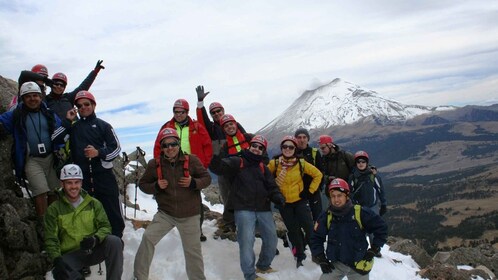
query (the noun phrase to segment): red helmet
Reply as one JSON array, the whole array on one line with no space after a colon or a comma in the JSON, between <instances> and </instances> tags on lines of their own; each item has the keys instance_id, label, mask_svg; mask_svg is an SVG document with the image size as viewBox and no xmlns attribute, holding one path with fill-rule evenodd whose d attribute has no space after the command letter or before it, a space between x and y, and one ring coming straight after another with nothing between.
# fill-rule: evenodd
<instances>
[{"instance_id":1,"label":"red helmet","mask_svg":"<svg viewBox=\"0 0 498 280\"><path fill-rule=\"evenodd\" d=\"M175 108L179 108L183 109L187 111L189 111L189 103L184 99L179 99L177 100L176 100L174 104L173 109Z\"/></svg>"},{"instance_id":2,"label":"red helmet","mask_svg":"<svg viewBox=\"0 0 498 280\"><path fill-rule=\"evenodd\" d=\"M214 102L210 104L209 108L209 112L210 112L214 109L219 108L223 110L224 110L224 107L220 104L222 103L216 102Z\"/></svg>"},{"instance_id":3,"label":"red helmet","mask_svg":"<svg viewBox=\"0 0 498 280\"><path fill-rule=\"evenodd\" d=\"M333 190L338 190L344 193L349 194L350 190L349 185L346 181L340 178L336 178L331 181L328 187L328 192L332 191Z\"/></svg>"},{"instance_id":4,"label":"red helmet","mask_svg":"<svg viewBox=\"0 0 498 280\"><path fill-rule=\"evenodd\" d=\"M257 143L261 145L265 148L266 151L268 143L267 140L261 135L255 135L250 141L251 145L253 143Z\"/></svg>"},{"instance_id":5,"label":"red helmet","mask_svg":"<svg viewBox=\"0 0 498 280\"><path fill-rule=\"evenodd\" d=\"M67 86L67 77L64 73L58 72L53 75L52 80L58 80L63 81Z\"/></svg>"},{"instance_id":6,"label":"red helmet","mask_svg":"<svg viewBox=\"0 0 498 280\"><path fill-rule=\"evenodd\" d=\"M224 115L220 117L219 121L222 128L227 122L236 122L235 118L230 114L224 114Z\"/></svg>"},{"instance_id":7,"label":"red helmet","mask_svg":"<svg viewBox=\"0 0 498 280\"><path fill-rule=\"evenodd\" d=\"M295 147L296 146L297 148L297 141L295 137L293 136L287 135L289 136L284 136L281 141L280 145L281 145L286 141L292 141Z\"/></svg>"},{"instance_id":8,"label":"red helmet","mask_svg":"<svg viewBox=\"0 0 498 280\"><path fill-rule=\"evenodd\" d=\"M369 155L364 151L360 150L361 151L357 151L354 156L354 160L356 161L357 159L362 158L366 160L368 163L369 159Z\"/></svg>"},{"instance_id":9,"label":"red helmet","mask_svg":"<svg viewBox=\"0 0 498 280\"><path fill-rule=\"evenodd\" d=\"M74 101L75 104L78 101L76 100L87 98L85 99L89 99L92 103L96 105L96 101L94 96L88 91L79 91L76 95Z\"/></svg>"},{"instance_id":10,"label":"red helmet","mask_svg":"<svg viewBox=\"0 0 498 280\"><path fill-rule=\"evenodd\" d=\"M165 128L161 130L159 134L160 136L160 141L158 142L162 142L165 138L172 137L176 138L178 140L180 139L176 130L171 128Z\"/></svg>"},{"instance_id":11,"label":"red helmet","mask_svg":"<svg viewBox=\"0 0 498 280\"><path fill-rule=\"evenodd\" d=\"M48 72L47 67L41 64L36 64L38 65L33 66L31 70L31 71L47 77L48 77Z\"/></svg>"},{"instance_id":12,"label":"red helmet","mask_svg":"<svg viewBox=\"0 0 498 280\"><path fill-rule=\"evenodd\" d=\"M333 142L333 138L331 136L325 135L321 135L319 138L319 144L330 144L328 143L332 144Z\"/></svg>"}]
</instances>

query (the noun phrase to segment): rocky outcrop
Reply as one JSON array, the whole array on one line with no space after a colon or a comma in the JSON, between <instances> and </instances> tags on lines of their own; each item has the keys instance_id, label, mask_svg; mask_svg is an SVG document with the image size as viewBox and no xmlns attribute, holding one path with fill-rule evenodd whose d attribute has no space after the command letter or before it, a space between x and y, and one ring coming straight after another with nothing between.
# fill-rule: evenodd
<instances>
[{"instance_id":1,"label":"rocky outcrop","mask_svg":"<svg viewBox=\"0 0 498 280\"><path fill-rule=\"evenodd\" d=\"M417 245L410 240L406 239L402 239L393 237L389 237L387 244L390 246L390 250L401 253L407 255L411 255L417 264L421 267L426 267L432 263L432 259L430 255L422 248Z\"/></svg>"},{"instance_id":2,"label":"rocky outcrop","mask_svg":"<svg viewBox=\"0 0 498 280\"><path fill-rule=\"evenodd\" d=\"M43 246L42 234L41 229L43 228L41 222L36 216L33 205L30 199L23 197L23 191L15 182L10 159L12 142L11 136L6 136L0 139L0 181L0 279L43 279L49 267L49 263L46 257L41 253ZM0 113L5 111L6 106L17 91L17 84L13 81L5 79L0 76Z\"/></svg>"}]
</instances>

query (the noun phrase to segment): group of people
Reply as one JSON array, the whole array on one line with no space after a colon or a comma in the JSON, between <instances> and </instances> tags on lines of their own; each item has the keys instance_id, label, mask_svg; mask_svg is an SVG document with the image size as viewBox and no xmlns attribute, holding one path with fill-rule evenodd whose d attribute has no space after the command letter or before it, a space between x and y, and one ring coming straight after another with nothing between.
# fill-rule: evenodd
<instances>
[{"instance_id":1,"label":"group of people","mask_svg":"<svg viewBox=\"0 0 498 280\"><path fill-rule=\"evenodd\" d=\"M83 275L88 273L88 266L105 261L108 279L120 279L123 269L122 238L125 225L121 210L118 186L112 168L112 161L118 156L121 149L116 133L110 124L98 118L95 113L97 103L93 94L88 91L100 71L105 68L100 59L95 67L77 88L70 92L65 92L68 80L64 73L58 72L49 78L47 67L38 63L29 71L22 71L20 75L18 95L13 98L8 111L0 115L0 135L13 134L12 158L16 179L19 185L24 187L33 200L36 213L44 227L45 251L52 260L54 265L53 274L55 279L83 279ZM51 93L45 94L49 87Z\"/></svg>"},{"instance_id":2,"label":"group of people","mask_svg":"<svg viewBox=\"0 0 498 280\"><path fill-rule=\"evenodd\" d=\"M364 150L353 154L341 150L329 135L321 135L318 141L319 149L310 147L311 138L307 129L300 128L280 141L280 154L270 158L267 152L268 142L264 136L248 133L219 102L213 102L206 111L204 100L208 94L201 85L197 89L197 121L189 116L190 106L186 99L178 99L173 104L173 117L160 128L154 144L154 152L138 185L143 192L154 195L159 208L152 222L146 229L135 257L134 274L135 279L147 279L156 244L175 226L179 231L184 252L186 271L189 279L205 279L201 242L207 239L202 233L203 211L201 191L211 183L210 171L217 175L221 199L224 205L222 230L236 234L239 250L241 270L245 279L263 279L261 274L276 272L271 266L277 251L277 235L272 212L277 208L287 229L286 241L291 249L297 268L304 264L306 246L310 249L313 261L320 265L323 273L320 279L341 279L346 275L351 279L367 279L375 256L380 257L380 249L387 239L387 225L381 217L387 210L383 185L377 170L369 164L369 156ZM45 249L54 263L54 279L80 279L86 266L106 261L107 279L120 279L123 268L122 240L124 225L116 180L112 172L112 161L120 152L119 141L111 125L95 116L96 99L88 90L103 66L100 60L96 66L85 80L72 92L64 93L68 78L62 73L56 73L50 80L46 67L37 64L31 71L23 71L19 79L20 88L17 101L13 101L11 110L0 116L0 130L14 135L14 155L15 173L19 183L28 187L33 196L37 214L45 220ZM256 233L262 238L262 245L257 263L253 249ZM45 94L47 86L51 88L50 94ZM370 238L370 248L366 238L368 233Z\"/></svg>"}]
</instances>

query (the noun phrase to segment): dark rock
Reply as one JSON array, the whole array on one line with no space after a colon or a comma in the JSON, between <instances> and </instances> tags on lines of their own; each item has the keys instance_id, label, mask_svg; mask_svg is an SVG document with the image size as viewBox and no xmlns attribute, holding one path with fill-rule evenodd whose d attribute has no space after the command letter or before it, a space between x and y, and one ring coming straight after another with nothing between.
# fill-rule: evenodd
<instances>
[{"instance_id":1,"label":"dark rock","mask_svg":"<svg viewBox=\"0 0 498 280\"><path fill-rule=\"evenodd\" d=\"M446 261L447 264L456 265L467 265L475 267L479 265L485 266L495 272L498 272L498 254L497 250L493 248L490 244L482 244L477 247L473 248L464 247L458 248L449 253L451 254Z\"/></svg>"},{"instance_id":2,"label":"dark rock","mask_svg":"<svg viewBox=\"0 0 498 280\"><path fill-rule=\"evenodd\" d=\"M485 279L493 279L484 271L479 269L465 270L461 270L456 267L452 265L434 262L434 263L425 268L420 270L419 275L425 278L432 279L441 279L462 280L475 279L475 276L479 276Z\"/></svg>"},{"instance_id":3,"label":"dark rock","mask_svg":"<svg viewBox=\"0 0 498 280\"><path fill-rule=\"evenodd\" d=\"M411 240L403 239L399 239L390 237L388 241L389 246L391 251L395 251L407 255L411 255L417 264L421 267L425 267L432 263L432 259L428 253L423 249L415 244Z\"/></svg>"}]
</instances>

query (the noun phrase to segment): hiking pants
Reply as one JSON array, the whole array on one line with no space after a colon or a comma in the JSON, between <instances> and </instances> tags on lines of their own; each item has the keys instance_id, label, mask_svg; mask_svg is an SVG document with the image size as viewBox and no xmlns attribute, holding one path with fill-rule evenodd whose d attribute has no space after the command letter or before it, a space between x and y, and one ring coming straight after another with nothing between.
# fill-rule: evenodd
<instances>
[{"instance_id":1,"label":"hiking pants","mask_svg":"<svg viewBox=\"0 0 498 280\"><path fill-rule=\"evenodd\" d=\"M112 170L110 169L99 172L84 174L83 188L92 196L101 202L111 225L112 230L112 234L121 238L122 238L125 226L123 218L121 204L119 200L119 189L114 175ZM93 183L90 181L93 177Z\"/></svg>"},{"instance_id":2,"label":"hiking pants","mask_svg":"<svg viewBox=\"0 0 498 280\"><path fill-rule=\"evenodd\" d=\"M321 192L321 188L318 188L309 198L309 205L312 213L313 221L316 221L321 213L322 213L322 203Z\"/></svg>"},{"instance_id":3,"label":"hiking pants","mask_svg":"<svg viewBox=\"0 0 498 280\"><path fill-rule=\"evenodd\" d=\"M82 250L78 250L67 253L61 256L66 265L66 275L71 278L83 278L79 272L83 267L96 265L105 260L106 274L106 279L113 279L120 280L123 272L123 244L120 238L113 235L108 235L105 239L92 250L90 254L88 254Z\"/></svg>"},{"instance_id":4,"label":"hiking pants","mask_svg":"<svg viewBox=\"0 0 498 280\"><path fill-rule=\"evenodd\" d=\"M296 249L296 257L298 261L303 261L306 257L304 252L304 248L309 242L311 234L313 230L313 224L312 215L306 199L305 201L304 199L294 203L286 203L284 207L279 209L284 223L286 227L288 232L288 236L292 244ZM305 235L303 239L303 229Z\"/></svg>"},{"instance_id":5,"label":"hiking pants","mask_svg":"<svg viewBox=\"0 0 498 280\"><path fill-rule=\"evenodd\" d=\"M155 215L152 222L146 229L143 235L141 243L135 256L134 267L134 276L139 280L147 280L149 276L149 271L156 245L165 235L175 227L178 229L184 253L185 263L185 269L189 280L206 279L204 273L204 266L200 238L199 215L195 215L187 218L176 218L165 213L160 210Z\"/></svg>"},{"instance_id":6,"label":"hiking pants","mask_svg":"<svg viewBox=\"0 0 498 280\"><path fill-rule=\"evenodd\" d=\"M265 270L269 269L275 255L278 239L276 233L276 228L272 212L270 211L258 211L236 210L235 213L235 221L237 229L237 241L239 245L240 266L246 280L252 280L256 279L256 274L255 265L258 269ZM257 263L255 263L255 255L254 251L255 235L256 226L260 233L262 241L261 249Z\"/></svg>"}]
</instances>

